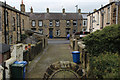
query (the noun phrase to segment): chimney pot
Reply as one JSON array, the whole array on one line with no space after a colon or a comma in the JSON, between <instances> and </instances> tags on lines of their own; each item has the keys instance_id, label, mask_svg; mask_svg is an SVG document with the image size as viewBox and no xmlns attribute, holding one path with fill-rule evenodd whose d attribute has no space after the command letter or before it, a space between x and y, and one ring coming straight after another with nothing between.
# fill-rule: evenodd
<instances>
[{"instance_id":1,"label":"chimney pot","mask_svg":"<svg viewBox=\"0 0 120 80\"><path fill-rule=\"evenodd\" d=\"M65 8L63 8L63 13L65 13Z\"/></svg>"},{"instance_id":2,"label":"chimney pot","mask_svg":"<svg viewBox=\"0 0 120 80\"><path fill-rule=\"evenodd\" d=\"M49 8L47 8L47 13L49 13Z\"/></svg>"},{"instance_id":3,"label":"chimney pot","mask_svg":"<svg viewBox=\"0 0 120 80\"><path fill-rule=\"evenodd\" d=\"M78 13L81 13L81 9L78 9Z\"/></svg>"},{"instance_id":4,"label":"chimney pot","mask_svg":"<svg viewBox=\"0 0 120 80\"><path fill-rule=\"evenodd\" d=\"M31 13L33 13L33 9L31 5Z\"/></svg>"}]
</instances>

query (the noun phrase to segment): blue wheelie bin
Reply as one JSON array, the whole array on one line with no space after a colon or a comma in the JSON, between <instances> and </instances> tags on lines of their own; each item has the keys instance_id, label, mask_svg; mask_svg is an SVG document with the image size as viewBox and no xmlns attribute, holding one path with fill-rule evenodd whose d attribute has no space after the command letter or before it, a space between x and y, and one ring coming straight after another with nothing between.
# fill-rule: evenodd
<instances>
[{"instance_id":1,"label":"blue wheelie bin","mask_svg":"<svg viewBox=\"0 0 120 80\"><path fill-rule=\"evenodd\" d=\"M80 52L78 51L73 51L72 54L73 58L73 62L79 64L80 64Z\"/></svg>"},{"instance_id":2,"label":"blue wheelie bin","mask_svg":"<svg viewBox=\"0 0 120 80\"><path fill-rule=\"evenodd\" d=\"M25 75L27 62L25 61L15 61L14 64L23 64L24 65L23 70L23 79L25 79Z\"/></svg>"}]
</instances>

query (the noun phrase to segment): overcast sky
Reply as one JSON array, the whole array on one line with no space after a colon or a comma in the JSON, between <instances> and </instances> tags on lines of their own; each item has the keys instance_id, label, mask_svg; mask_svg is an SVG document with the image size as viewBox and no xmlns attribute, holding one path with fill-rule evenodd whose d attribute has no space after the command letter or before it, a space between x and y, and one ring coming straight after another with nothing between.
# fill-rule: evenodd
<instances>
[{"instance_id":1,"label":"overcast sky","mask_svg":"<svg viewBox=\"0 0 120 80\"><path fill-rule=\"evenodd\" d=\"M26 7L26 11L29 12L30 10L30 8L32 5L34 12L46 12L46 8L49 8L50 10L50 12L61 12L63 7L64 9L65 7L66 12L75 12L76 10L75 5L79 5L78 6L82 11L83 12L92 12L94 8L95 9L96 7L96 9L100 8L101 4L104 5L108 4L109 2L109 0L23 0ZM21 0L6 0L7 3L8 4L20 10L20 8ZM5 0L0 0L1 1L3 1L4 3Z\"/></svg>"}]
</instances>

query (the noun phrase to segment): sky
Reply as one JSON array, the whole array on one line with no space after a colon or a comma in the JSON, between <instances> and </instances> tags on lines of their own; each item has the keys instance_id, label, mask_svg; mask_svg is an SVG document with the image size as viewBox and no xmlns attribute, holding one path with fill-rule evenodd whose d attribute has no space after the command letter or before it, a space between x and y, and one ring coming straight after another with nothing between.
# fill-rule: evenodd
<instances>
[{"instance_id":1,"label":"sky","mask_svg":"<svg viewBox=\"0 0 120 80\"><path fill-rule=\"evenodd\" d=\"M30 12L31 5L33 7L33 11L36 12L46 12L46 8L49 8L50 12L62 12L62 9L65 8L65 11L68 12L76 12L76 7L74 6L78 5L78 8L80 8L82 12L88 12L86 13L91 12L93 12L94 9L98 9L102 6L100 5L105 5L109 3L109 0L23 0L24 3L26 8L26 12ZM22 0L6 0L7 1L5 2L13 7L15 6L16 9L20 10L20 5ZM5 0L0 0L0 1L4 2Z\"/></svg>"}]
</instances>

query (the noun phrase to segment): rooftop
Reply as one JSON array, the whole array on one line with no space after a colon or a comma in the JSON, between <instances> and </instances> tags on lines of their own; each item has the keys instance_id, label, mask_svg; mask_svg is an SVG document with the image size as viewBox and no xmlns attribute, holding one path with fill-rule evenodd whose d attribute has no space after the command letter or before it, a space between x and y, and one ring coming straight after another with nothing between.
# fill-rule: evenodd
<instances>
[{"instance_id":1,"label":"rooftop","mask_svg":"<svg viewBox=\"0 0 120 80\"><path fill-rule=\"evenodd\" d=\"M16 12L26 16L29 16L27 14L22 12L18 10L13 7L11 7L11 6L7 4L5 6L5 3L0 1L0 8L2 6L3 7Z\"/></svg>"},{"instance_id":2,"label":"rooftop","mask_svg":"<svg viewBox=\"0 0 120 80\"><path fill-rule=\"evenodd\" d=\"M0 43L0 54L4 53L10 50L10 45L6 44Z\"/></svg>"},{"instance_id":3,"label":"rooftop","mask_svg":"<svg viewBox=\"0 0 120 80\"><path fill-rule=\"evenodd\" d=\"M27 13L30 17L31 20L40 20L38 19L45 20L72 20L70 19L74 20L77 20L82 19L82 15L78 13Z\"/></svg>"}]
</instances>

